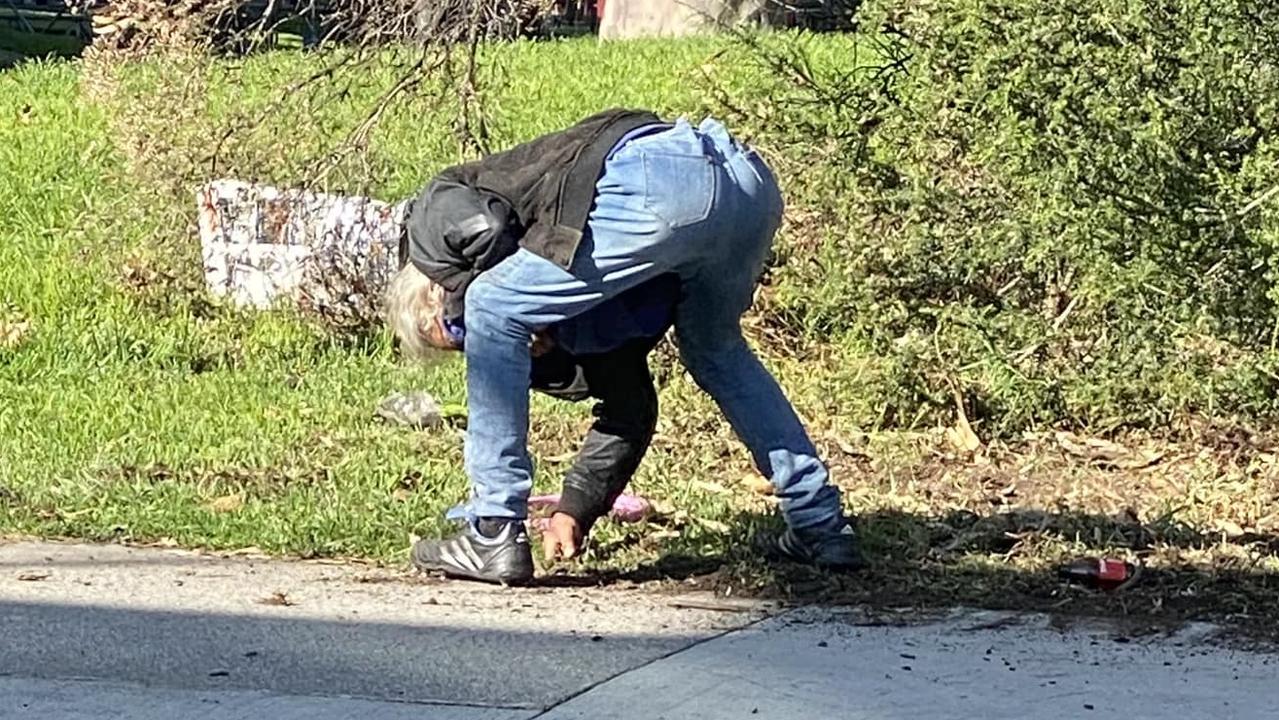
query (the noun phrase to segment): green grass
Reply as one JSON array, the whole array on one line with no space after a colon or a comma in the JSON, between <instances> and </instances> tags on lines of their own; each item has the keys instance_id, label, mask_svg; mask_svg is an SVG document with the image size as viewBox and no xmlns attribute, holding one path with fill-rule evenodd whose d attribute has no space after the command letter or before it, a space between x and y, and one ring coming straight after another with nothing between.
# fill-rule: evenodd
<instances>
[{"instance_id":1,"label":"green grass","mask_svg":"<svg viewBox=\"0 0 1279 720\"><path fill-rule=\"evenodd\" d=\"M187 93L188 64L130 65L105 98L82 93L83 67L74 63L30 64L0 75L0 534L153 542L307 556L355 556L402 563L409 534L439 534L445 509L466 498L459 428L414 433L373 420L375 403L391 391L426 388L446 403L465 402L461 365L455 360L414 367L397 362L385 333L333 334L286 310L247 314L212 302L192 286L198 256L191 232L191 183L206 179L208 132L270 103L278 88L314 69L315 57L276 52L232 65L199 66L202 85ZM919 434L879 433L866 421L880 411L867 387L895 371L852 341L800 342L750 321L751 333L789 392L862 524L875 567L864 580L766 570L747 542L772 519L773 501L750 490L751 462L710 403L665 355L658 363L663 408L658 437L632 488L660 503L662 516L641 525L601 524L593 553L577 571L679 576L723 566L713 581L734 587L897 604L970 604L1096 610L1160 617L1259 615L1273 609L1279 517L1267 510L1279 473L1266 445L1205 456L1196 445L1162 447L1168 459L1153 472L1067 459L1049 442L989 446L972 455L951 449L938 429ZM697 117L712 104L699 73L710 62L720 83L763 98L768 86L722 39L598 45L587 41L511 45L489 50L504 72L490 105L493 142L498 147L548 131L609 105L635 105ZM225 172L287 184L361 117L361 108L395 79L385 71L345 81L321 94L293 96L279 113L228 146ZM360 160L338 168L331 185L394 199L409 193L457 155L448 102L435 108L423 101L389 116ZM1048 571L1054 561L1083 552L1141 555L1161 578L1133 600L1062 592ZM539 462L538 491L553 491L589 420L586 407L535 399L531 447ZM845 52L850 39L806 39L825 54Z\"/></svg>"},{"instance_id":2,"label":"green grass","mask_svg":"<svg viewBox=\"0 0 1279 720\"><path fill-rule=\"evenodd\" d=\"M381 428L368 420L375 400L396 387L426 383L444 394L457 395L456 369L400 369L381 337L354 346L328 337L281 312L248 317L223 309L202 317L187 299L174 297L164 307L151 308L117 285L120 238L112 216L128 206L128 187L118 181L122 162L109 141L103 111L80 100L74 65L25 67L0 78L0 162L2 219L0 223L0 299L31 326L24 341L0 355L0 483L8 500L0 505L0 523L8 531L96 537L172 538L187 544L217 546L258 545L279 552L389 554L417 518L433 517L447 500L437 497L432 509L393 501L389 491L400 473L417 464L415 437ZM247 489L247 503L241 513L219 514L201 508L209 498ZM351 453L325 451L329 441L352 447ZM441 454L457 443L442 440Z\"/></svg>"}]
</instances>

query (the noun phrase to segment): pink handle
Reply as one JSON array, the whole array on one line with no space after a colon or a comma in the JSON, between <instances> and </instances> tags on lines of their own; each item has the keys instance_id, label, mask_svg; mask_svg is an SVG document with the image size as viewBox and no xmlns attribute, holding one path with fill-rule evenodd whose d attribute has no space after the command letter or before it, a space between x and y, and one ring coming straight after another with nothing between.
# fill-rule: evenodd
<instances>
[{"instance_id":1,"label":"pink handle","mask_svg":"<svg viewBox=\"0 0 1279 720\"><path fill-rule=\"evenodd\" d=\"M639 496L628 494L622 494L614 502L611 513L612 517L621 522L631 523L640 521L652 511L652 505L647 500ZM561 495L557 494L531 496L528 501L529 509L555 508L559 503ZM544 524L534 520L533 527L540 527Z\"/></svg>"},{"instance_id":2,"label":"pink handle","mask_svg":"<svg viewBox=\"0 0 1279 720\"><path fill-rule=\"evenodd\" d=\"M554 507L558 505L560 501L560 494L551 494L549 495L542 495L530 497L528 501L528 505L530 509L534 509L550 507Z\"/></svg>"}]
</instances>

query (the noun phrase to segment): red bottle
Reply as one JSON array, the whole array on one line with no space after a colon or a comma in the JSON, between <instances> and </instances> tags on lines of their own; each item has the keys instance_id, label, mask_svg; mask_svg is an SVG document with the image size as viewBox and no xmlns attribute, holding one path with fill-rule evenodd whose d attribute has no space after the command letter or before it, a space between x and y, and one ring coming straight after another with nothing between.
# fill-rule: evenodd
<instances>
[{"instance_id":1,"label":"red bottle","mask_svg":"<svg viewBox=\"0 0 1279 720\"><path fill-rule=\"evenodd\" d=\"M1133 564L1112 558L1081 558L1058 568L1058 575L1062 580L1086 586L1107 590L1112 590L1126 583L1136 575L1137 569Z\"/></svg>"}]
</instances>

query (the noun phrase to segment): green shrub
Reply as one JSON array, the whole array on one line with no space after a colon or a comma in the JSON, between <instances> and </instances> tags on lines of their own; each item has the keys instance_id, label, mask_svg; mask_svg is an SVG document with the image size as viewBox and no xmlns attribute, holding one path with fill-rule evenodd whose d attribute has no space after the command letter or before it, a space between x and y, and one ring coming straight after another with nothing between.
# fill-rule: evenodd
<instances>
[{"instance_id":1,"label":"green shrub","mask_svg":"<svg viewBox=\"0 0 1279 720\"><path fill-rule=\"evenodd\" d=\"M1161 424L1184 412L1271 417L1275 411L1279 217L1279 11L1273 4L1243 0L908 0L867 3L862 12L864 50L813 70L809 38L785 45L750 40L775 79L768 112L738 112L791 163L792 203L807 211L796 216L776 279L778 318L813 335L841 338L887 358L886 366L909 370L885 391L884 403L918 398L906 416L953 406L953 390L967 398L968 411L1004 433L1044 422L1108 427Z\"/></svg>"}]
</instances>

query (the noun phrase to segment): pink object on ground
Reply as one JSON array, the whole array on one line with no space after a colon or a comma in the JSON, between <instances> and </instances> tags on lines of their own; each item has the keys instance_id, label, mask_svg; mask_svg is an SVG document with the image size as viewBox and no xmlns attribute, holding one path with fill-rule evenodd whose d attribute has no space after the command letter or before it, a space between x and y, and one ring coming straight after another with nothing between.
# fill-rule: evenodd
<instances>
[{"instance_id":1,"label":"pink object on ground","mask_svg":"<svg viewBox=\"0 0 1279 720\"><path fill-rule=\"evenodd\" d=\"M614 503L612 510L612 516L620 522L637 522L643 519L652 509L651 504L643 498L635 495L623 494L618 497Z\"/></svg>"},{"instance_id":2,"label":"pink object on ground","mask_svg":"<svg viewBox=\"0 0 1279 720\"><path fill-rule=\"evenodd\" d=\"M622 494L615 501L612 508L611 516L618 521L631 523L641 521L652 509L651 503L639 496L628 494ZM554 509L560 501L560 495L556 494L529 497L528 503L529 509ZM533 526L540 529L546 525L546 518L533 520Z\"/></svg>"}]
</instances>

